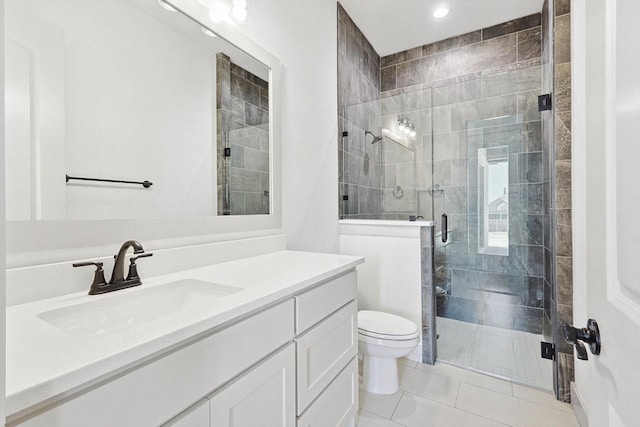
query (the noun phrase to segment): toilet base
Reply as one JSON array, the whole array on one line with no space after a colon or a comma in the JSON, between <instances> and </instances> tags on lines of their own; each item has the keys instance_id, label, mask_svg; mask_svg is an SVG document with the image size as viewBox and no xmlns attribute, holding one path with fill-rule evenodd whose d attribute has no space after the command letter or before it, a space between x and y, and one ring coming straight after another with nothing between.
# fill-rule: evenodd
<instances>
[{"instance_id":1,"label":"toilet base","mask_svg":"<svg viewBox=\"0 0 640 427\"><path fill-rule=\"evenodd\" d=\"M397 358L387 358L373 357L368 355L364 355L363 360L363 386L367 392L386 395L395 393L399 390L398 367Z\"/></svg>"}]
</instances>

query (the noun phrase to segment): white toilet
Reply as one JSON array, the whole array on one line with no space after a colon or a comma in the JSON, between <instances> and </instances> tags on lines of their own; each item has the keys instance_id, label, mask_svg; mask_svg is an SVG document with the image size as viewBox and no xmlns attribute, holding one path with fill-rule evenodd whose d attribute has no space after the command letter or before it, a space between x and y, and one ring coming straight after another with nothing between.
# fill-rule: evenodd
<instances>
[{"instance_id":1,"label":"white toilet","mask_svg":"<svg viewBox=\"0 0 640 427\"><path fill-rule=\"evenodd\" d=\"M419 328L412 322L402 317L388 313L376 311L363 310L358 312L358 351L363 354L363 386L369 392L379 394L394 394L399 388L397 359L409 354L419 343Z\"/></svg>"}]
</instances>

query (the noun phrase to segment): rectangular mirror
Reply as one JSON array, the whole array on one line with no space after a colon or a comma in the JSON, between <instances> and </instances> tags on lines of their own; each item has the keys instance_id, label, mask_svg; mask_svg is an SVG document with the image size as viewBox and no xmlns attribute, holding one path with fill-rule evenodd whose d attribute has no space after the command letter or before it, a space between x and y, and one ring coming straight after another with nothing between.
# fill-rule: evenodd
<instances>
[{"instance_id":1,"label":"rectangular mirror","mask_svg":"<svg viewBox=\"0 0 640 427\"><path fill-rule=\"evenodd\" d=\"M220 215L272 214L271 125L270 68L162 0L5 0L6 61L6 165L8 221L58 221L201 217Z\"/></svg>"}]
</instances>

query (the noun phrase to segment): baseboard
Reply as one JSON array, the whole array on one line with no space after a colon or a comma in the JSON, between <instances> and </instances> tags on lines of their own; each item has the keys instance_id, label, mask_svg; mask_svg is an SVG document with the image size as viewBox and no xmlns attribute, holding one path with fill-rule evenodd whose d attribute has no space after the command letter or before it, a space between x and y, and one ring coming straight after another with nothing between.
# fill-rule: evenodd
<instances>
[{"instance_id":1,"label":"baseboard","mask_svg":"<svg viewBox=\"0 0 640 427\"><path fill-rule=\"evenodd\" d=\"M588 427L589 425L587 414L586 414L582 400L577 390L575 383L571 381L571 403L575 414L581 427Z\"/></svg>"}]
</instances>

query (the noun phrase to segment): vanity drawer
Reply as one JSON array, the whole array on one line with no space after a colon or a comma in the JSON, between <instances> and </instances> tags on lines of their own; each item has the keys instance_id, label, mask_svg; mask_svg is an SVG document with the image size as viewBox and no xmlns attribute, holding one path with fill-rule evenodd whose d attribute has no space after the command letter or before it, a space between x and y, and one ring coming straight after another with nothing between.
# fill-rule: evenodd
<instances>
[{"instance_id":1,"label":"vanity drawer","mask_svg":"<svg viewBox=\"0 0 640 427\"><path fill-rule=\"evenodd\" d=\"M355 419L358 407L358 359L355 355L348 364L342 371L298 419L297 427L337 426L335 427L355 426Z\"/></svg>"},{"instance_id":2,"label":"vanity drawer","mask_svg":"<svg viewBox=\"0 0 640 427\"><path fill-rule=\"evenodd\" d=\"M297 367L297 415L301 414L307 407L357 353L357 305L355 300L351 302L303 335L296 339Z\"/></svg>"},{"instance_id":3,"label":"vanity drawer","mask_svg":"<svg viewBox=\"0 0 640 427\"><path fill-rule=\"evenodd\" d=\"M350 301L357 298L357 275L355 270L354 270L295 297L296 305L296 334L302 333Z\"/></svg>"}]
</instances>

